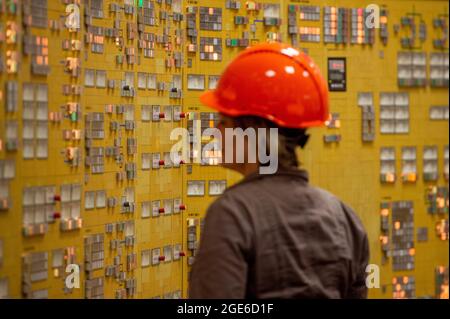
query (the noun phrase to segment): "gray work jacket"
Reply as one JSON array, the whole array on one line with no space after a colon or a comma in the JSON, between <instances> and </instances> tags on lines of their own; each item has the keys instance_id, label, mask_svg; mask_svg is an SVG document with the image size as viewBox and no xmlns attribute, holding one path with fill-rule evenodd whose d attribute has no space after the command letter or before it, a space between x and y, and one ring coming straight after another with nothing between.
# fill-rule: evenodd
<instances>
[{"instance_id":1,"label":"gray work jacket","mask_svg":"<svg viewBox=\"0 0 450 319\"><path fill-rule=\"evenodd\" d=\"M329 192L309 185L307 172L302 170L280 171L273 175L264 175L254 174L247 177L241 182L229 188L208 209L198 251L190 275L189 298L367 298L367 289L365 284L366 272L369 256L368 240L363 226L354 211Z\"/></svg>"}]
</instances>

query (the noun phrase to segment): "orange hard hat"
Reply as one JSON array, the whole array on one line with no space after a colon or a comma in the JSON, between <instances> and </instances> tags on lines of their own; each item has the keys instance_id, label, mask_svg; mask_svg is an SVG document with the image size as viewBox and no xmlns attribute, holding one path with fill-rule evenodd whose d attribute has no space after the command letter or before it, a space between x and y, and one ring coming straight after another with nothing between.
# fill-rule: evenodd
<instances>
[{"instance_id":1,"label":"orange hard hat","mask_svg":"<svg viewBox=\"0 0 450 319\"><path fill-rule=\"evenodd\" d=\"M274 43L264 43L248 48L238 55L227 67L220 78L217 89L204 93L200 98L202 103L224 114L232 117L248 115L258 116L274 122L281 127L296 128L305 128L313 126L321 126L329 119L327 83L322 76L317 66L310 57L286 44Z\"/></svg>"}]
</instances>

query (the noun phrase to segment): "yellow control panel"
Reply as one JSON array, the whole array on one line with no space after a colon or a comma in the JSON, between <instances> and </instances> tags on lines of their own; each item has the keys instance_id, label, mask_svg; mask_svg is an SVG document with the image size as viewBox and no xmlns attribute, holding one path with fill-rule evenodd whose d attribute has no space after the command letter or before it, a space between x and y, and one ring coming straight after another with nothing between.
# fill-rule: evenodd
<instances>
[{"instance_id":1,"label":"yellow control panel","mask_svg":"<svg viewBox=\"0 0 450 319\"><path fill-rule=\"evenodd\" d=\"M320 67L330 85L331 113L326 127L309 130L312 136L307 148L299 152L302 166L310 172L312 183L334 193L355 209L366 227L370 241L372 273L376 275L369 292L370 298L448 298L448 207L449 142L448 109L449 66L447 1L387 0L382 2L347 0L249 1L231 0L1 0L0 5L0 223L0 298L186 298L190 268L194 260L207 206L241 176L218 167L219 150L201 151L209 139L201 134L217 123L217 115L199 103L199 94L215 87L226 64L247 46L266 41L283 41L309 54ZM171 132L177 128L188 128L192 149L187 158L172 150Z\"/></svg>"}]
</instances>

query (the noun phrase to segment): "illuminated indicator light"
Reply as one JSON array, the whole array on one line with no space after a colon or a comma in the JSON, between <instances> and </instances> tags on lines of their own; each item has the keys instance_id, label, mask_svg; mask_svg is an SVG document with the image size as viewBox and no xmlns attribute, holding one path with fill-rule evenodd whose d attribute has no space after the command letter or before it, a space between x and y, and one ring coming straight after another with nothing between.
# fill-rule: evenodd
<instances>
[{"instance_id":1,"label":"illuminated indicator light","mask_svg":"<svg viewBox=\"0 0 450 319\"><path fill-rule=\"evenodd\" d=\"M410 256L414 256L415 254L415 248L410 248L409 250L409 254Z\"/></svg>"},{"instance_id":2,"label":"illuminated indicator light","mask_svg":"<svg viewBox=\"0 0 450 319\"><path fill-rule=\"evenodd\" d=\"M70 114L70 117L71 121L77 121L77 112L74 112Z\"/></svg>"},{"instance_id":3,"label":"illuminated indicator light","mask_svg":"<svg viewBox=\"0 0 450 319\"><path fill-rule=\"evenodd\" d=\"M341 127L341 123L340 120L335 120L335 126L336 128L340 128Z\"/></svg>"},{"instance_id":4,"label":"illuminated indicator light","mask_svg":"<svg viewBox=\"0 0 450 319\"><path fill-rule=\"evenodd\" d=\"M394 224L394 228L397 230L400 229L401 223L398 221L397 220Z\"/></svg>"},{"instance_id":5,"label":"illuminated indicator light","mask_svg":"<svg viewBox=\"0 0 450 319\"><path fill-rule=\"evenodd\" d=\"M69 160L73 160L75 156L75 154L77 150L77 148L72 147L68 147L66 150L66 158Z\"/></svg>"},{"instance_id":6,"label":"illuminated indicator light","mask_svg":"<svg viewBox=\"0 0 450 319\"><path fill-rule=\"evenodd\" d=\"M441 292L439 297L441 298L439 299L449 299L449 286L448 284L444 284L442 285L441 286Z\"/></svg>"},{"instance_id":7,"label":"illuminated indicator light","mask_svg":"<svg viewBox=\"0 0 450 319\"><path fill-rule=\"evenodd\" d=\"M385 174L386 182L393 182L395 181L395 177L394 174L390 173L386 173L388 174Z\"/></svg>"},{"instance_id":8,"label":"illuminated indicator light","mask_svg":"<svg viewBox=\"0 0 450 319\"><path fill-rule=\"evenodd\" d=\"M381 210L381 215L384 216L388 216L389 214L389 210L385 208Z\"/></svg>"},{"instance_id":9,"label":"illuminated indicator light","mask_svg":"<svg viewBox=\"0 0 450 319\"><path fill-rule=\"evenodd\" d=\"M386 245L388 242L388 237L386 236L380 236L380 242L384 245Z\"/></svg>"},{"instance_id":10,"label":"illuminated indicator light","mask_svg":"<svg viewBox=\"0 0 450 319\"><path fill-rule=\"evenodd\" d=\"M444 198L440 197L438 197L437 200L437 204L438 208L444 208L446 206L446 202Z\"/></svg>"}]
</instances>

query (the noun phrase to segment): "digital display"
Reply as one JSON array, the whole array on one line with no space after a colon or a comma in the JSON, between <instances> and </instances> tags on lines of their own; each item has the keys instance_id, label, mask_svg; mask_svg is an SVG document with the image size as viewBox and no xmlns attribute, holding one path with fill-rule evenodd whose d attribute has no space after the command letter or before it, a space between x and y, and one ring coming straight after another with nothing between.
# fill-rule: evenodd
<instances>
[{"instance_id":1,"label":"digital display","mask_svg":"<svg viewBox=\"0 0 450 319\"><path fill-rule=\"evenodd\" d=\"M331 60L330 63L330 68L334 70L339 70L343 72L345 71L345 65L344 61L339 61Z\"/></svg>"},{"instance_id":2,"label":"digital display","mask_svg":"<svg viewBox=\"0 0 450 319\"><path fill-rule=\"evenodd\" d=\"M328 77L329 91L346 91L346 58L328 58Z\"/></svg>"},{"instance_id":3,"label":"digital display","mask_svg":"<svg viewBox=\"0 0 450 319\"><path fill-rule=\"evenodd\" d=\"M334 80L338 81L345 80L345 75L342 73L336 73L334 72L330 74L330 80Z\"/></svg>"}]
</instances>

